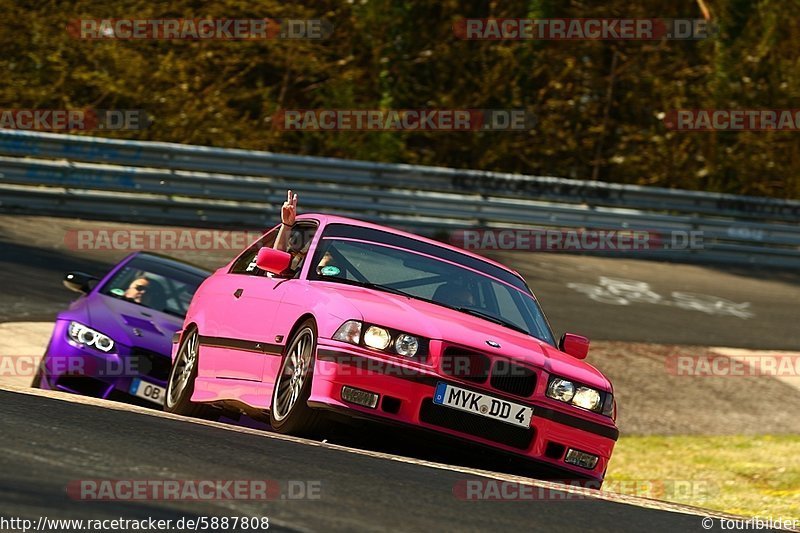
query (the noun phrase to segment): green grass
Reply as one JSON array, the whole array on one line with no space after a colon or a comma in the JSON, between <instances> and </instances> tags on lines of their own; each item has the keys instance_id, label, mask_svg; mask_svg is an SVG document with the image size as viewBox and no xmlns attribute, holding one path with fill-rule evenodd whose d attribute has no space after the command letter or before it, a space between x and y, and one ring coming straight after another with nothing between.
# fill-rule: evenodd
<instances>
[{"instance_id":1,"label":"green grass","mask_svg":"<svg viewBox=\"0 0 800 533\"><path fill-rule=\"evenodd\" d=\"M607 474L604 490L644 496L741 515L790 519L800 519L800 435L758 436L634 436L620 438L614 451Z\"/></svg>"}]
</instances>

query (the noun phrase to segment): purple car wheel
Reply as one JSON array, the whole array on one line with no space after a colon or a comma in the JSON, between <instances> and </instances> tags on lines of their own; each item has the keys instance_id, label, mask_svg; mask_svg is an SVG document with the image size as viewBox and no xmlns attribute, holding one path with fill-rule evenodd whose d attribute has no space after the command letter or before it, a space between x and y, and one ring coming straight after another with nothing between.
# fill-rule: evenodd
<instances>
[{"instance_id":1,"label":"purple car wheel","mask_svg":"<svg viewBox=\"0 0 800 533\"><path fill-rule=\"evenodd\" d=\"M194 382L196 378L199 353L199 336L196 329L192 329L184 335L171 369L167 386L167 391L164 406L165 411L188 416L201 417L208 417L210 410L208 406L191 402L191 397L194 390Z\"/></svg>"},{"instance_id":2,"label":"purple car wheel","mask_svg":"<svg viewBox=\"0 0 800 533\"><path fill-rule=\"evenodd\" d=\"M280 433L307 436L316 435L322 427L321 415L306 404L310 395L317 335L315 323L309 319L298 328L289 343L274 384L270 414L270 421L273 428Z\"/></svg>"}]
</instances>

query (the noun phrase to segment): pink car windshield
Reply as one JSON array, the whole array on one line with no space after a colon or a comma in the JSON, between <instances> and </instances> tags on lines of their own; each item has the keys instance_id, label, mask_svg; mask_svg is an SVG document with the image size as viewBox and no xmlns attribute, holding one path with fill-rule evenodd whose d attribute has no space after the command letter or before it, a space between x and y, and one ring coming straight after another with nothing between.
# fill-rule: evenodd
<instances>
[{"instance_id":1,"label":"pink car windshield","mask_svg":"<svg viewBox=\"0 0 800 533\"><path fill-rule=\"evenodd\" d=\"M402 294L459 310L522 332L554 345L553 334L537 302L529 292L478 270L472 266L468 267L430 255L430 250L405 249L393 242L367 241L341 235L329 236L327 230L317 247L308 279L346 283Z\"/></svg>"}]
</instances>

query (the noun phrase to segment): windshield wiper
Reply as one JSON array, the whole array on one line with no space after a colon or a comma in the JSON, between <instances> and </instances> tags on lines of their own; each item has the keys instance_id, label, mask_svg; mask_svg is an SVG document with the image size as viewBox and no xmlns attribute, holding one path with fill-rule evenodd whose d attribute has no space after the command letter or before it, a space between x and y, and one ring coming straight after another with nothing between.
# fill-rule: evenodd
<instances>
[{"instance_id":1,"label":"windshield wiper","mask_svg":"<svg viewBox=\"0 0 800 533\"><path fill-rule=\"evenodd\" d=\"M452 307L461 312L462 312L485 319L525 334L530 336L530 332L519 326L511 322L495 316L467 307Z\"/></svg>"}]
</instances>

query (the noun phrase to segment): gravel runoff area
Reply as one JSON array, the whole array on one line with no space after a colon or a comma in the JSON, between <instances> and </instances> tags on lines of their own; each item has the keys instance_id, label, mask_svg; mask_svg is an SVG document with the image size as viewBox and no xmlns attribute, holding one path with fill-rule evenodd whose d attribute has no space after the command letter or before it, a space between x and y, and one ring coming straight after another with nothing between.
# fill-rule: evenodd
<instances>
[{"instance_id":1,"label":"gravel runoff area","mask_svg":"<svg viewBox=\"0 0 800 533\"><path fill-rule=\"evenodd\" d=\"M593 343L587 360L606 374L614 385L618 406L618 422L622 435L669 435L800 434L800 371L800 353L738 350L724 348L599 341ZM788 366L783 367L783 376L750 375L750 365L755 359L761 364L770 359L779 360L780 356L791 362L796 373L786 378ZM703 375L717 359L729 357L735 360L716 366L723 373L730 371L736 375ZM679 373L676 361L690 361Z\"/></svg>"}]
</instances>

